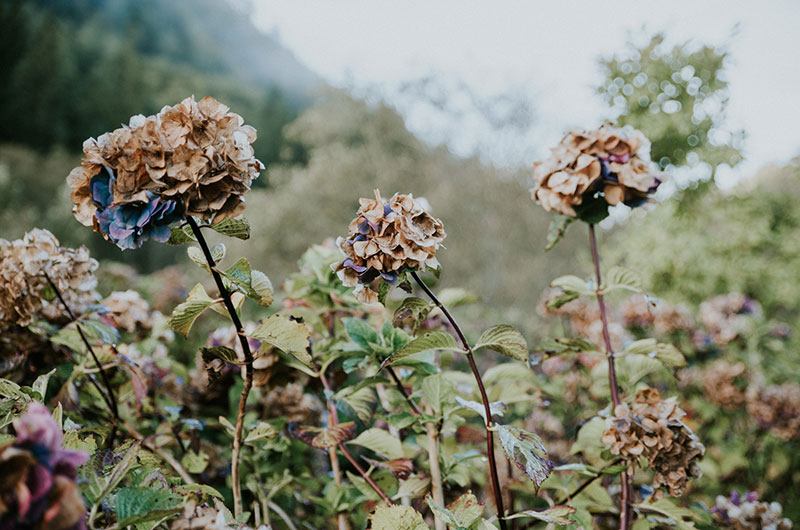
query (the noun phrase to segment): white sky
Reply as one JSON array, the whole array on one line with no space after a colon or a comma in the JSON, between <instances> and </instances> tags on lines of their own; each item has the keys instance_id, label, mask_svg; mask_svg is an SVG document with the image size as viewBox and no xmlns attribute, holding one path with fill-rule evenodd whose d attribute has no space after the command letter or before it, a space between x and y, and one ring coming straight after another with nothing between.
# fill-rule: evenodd
<instances>
[{"instance_id":1,"label":"white sky","mask_svg":"<svg viewBox=\"0 0 800 530\"><path fill-rule=\"evenodd\" d=\"M447 141L456 153L467 154L478 151L500 165L540 157L571 126L593 127L608 114L607 106L593 90L601 79L596 59L622 50L630 35L641 37L643 27L648 35L664 29L671 42L691 41L719 45L730 42L731 59L728 71L730 82L729 127L747 130L746 162L730 177L750 173L767 162L782 162L800 153L800 138L797 133L800 116L800 0L671 0L563 1L380 0L254 0L254 22L265 31L272 32L306 64L333 85L347 87L360 94L385 98L405 115L410 128L432 142ZM534 110L533 128L524 134L494 134L469 110L470 104L457 89L445 91L451 112L437 112L400 89L403 83L432 73L451 89L461 82L482 98L512 91L532 100Z\"/></svg>"}]
</instances>

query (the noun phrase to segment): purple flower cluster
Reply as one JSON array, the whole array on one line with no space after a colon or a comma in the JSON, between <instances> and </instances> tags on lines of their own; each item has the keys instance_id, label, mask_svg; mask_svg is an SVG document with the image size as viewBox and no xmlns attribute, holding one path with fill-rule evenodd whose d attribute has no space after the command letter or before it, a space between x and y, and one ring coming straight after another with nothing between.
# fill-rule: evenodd
<instances>
[{"instance_id":1,"label":"purple flower cluster","mask_svg":"<svg viewBox=\"0 0 800 530\"><path fill-rule=\"evenodd\" d=\"M112 170L104 166L103 170L92 178L90 184L93 204L97 207L95 214L98 226L104 235L122 249L131 249L138 248L149 238L163 243L169 239L171 232L169 225L180 219L184 213L180 202L164 198L151 192L146 191L147 201L115 205L113 203L113 187L116 181Z\"/></svg>"},{"instance_id":2,"label":"purple flower cluster","mask_svg":"<svg viewBox=\"0 0 800 530\"><path fill-rule=\"evenodd\" d=\"M47 408L38 403L32 403L25 414L13 422L18 437L13 443L0 448L0 530L46 528L54 530L84 530L85 507L75 481L78 467L86 461L89 456L84 452L61 448L62 438L60 430Z\"/></svg>"}]
</instances>

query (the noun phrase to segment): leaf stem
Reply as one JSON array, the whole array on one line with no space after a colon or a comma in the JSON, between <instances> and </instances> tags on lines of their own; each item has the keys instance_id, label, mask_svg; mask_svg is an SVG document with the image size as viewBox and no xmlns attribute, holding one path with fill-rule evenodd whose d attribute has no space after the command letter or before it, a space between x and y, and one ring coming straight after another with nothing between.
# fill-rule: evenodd
<instances>
[{"instance_id":1,"label":"leaf stem","mask_svg":"<svg viewBox=\"0 0 800 530\"><path fill-rule=\"evenodd\" d=\"M196 221L190 216L186 216L186 220L199 244L208 264L212 275L239 337L245 359L244 387L239 401L233 445L231 470L234 505L234 515L237 519L242 515L243 507L241 490L240 463L240 458L246 402L253 384L253 356L242 324L231 298L231 294L224 284L206 241Z\"/></svg>"},{"instance_id":2,"label":"leaf stem","mask_svg":"<svg viewBox=\"0 0 800 530\"><path fill-rule=\"evenodd\" d=\"M422 413L417 405L413 400L406 390L404 386L398 376L393 367L389 366L388 365L387 370L394 381L397 388L411 407L413 412L417 416L421 416Z\"/></svg>"},{"instance_id":3,"label":"leaf stem","mask_svg":"<svg viewBox=\"0 0 800 530\"><path fill-rule=\"evenodd\" d=\"M609 379L612 401L614 409L620 404L619 390L616 377L615 362L615 356L611 342L606 309L601 286L601 276L599 264L599 257L594 224L589 224L589 237L596 282L595 291L601 316L603 336L607 353ZM621 475L622 493L620 515L620 530L628 530L630 526L631 510L630 505L632 492L629 475L626 468Z\"/></svg>"},{"instance_id":4,"label":"leaf stem","mask_svg":"<svg viewBox=\"0 0 800 530\"><path fill-rule=\"evenodd\" d=\"M415 271L409 271L412 277L432 301L442 312L453 327L466 353L467 359L478 386L485 411L485 426L487 441L487 456L489 463L492 486L501 530L507 530L507 524L505 520L505 513L497 469L494 445L493 425L489 399L479 371L475 362L472 349L459 325L455 319L427 285L422 280Z\"/></svg>"}]
</instances>

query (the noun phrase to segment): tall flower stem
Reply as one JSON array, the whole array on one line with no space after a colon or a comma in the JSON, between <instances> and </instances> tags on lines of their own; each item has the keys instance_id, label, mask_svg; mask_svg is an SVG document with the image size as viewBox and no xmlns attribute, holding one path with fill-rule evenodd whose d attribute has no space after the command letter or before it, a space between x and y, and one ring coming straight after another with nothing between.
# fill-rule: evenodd
<instances>
[{"instance_id":1,"label":"tall flower stem","mask_svg":"<svg viewBox=\"0 0 800 530\"><path fill-rule=\"evenodd\" d=\"M55 293L70 318L71 322L74 322L79 335L97 367L106 388L106 393L102 390L92 374L89 374L89 379L98 391L111 412L113 419L112 433L110 439L112 444L116 434L116 430L121 420L119 414L118 406L115 394L109 378L94 350L86 336L76 316L56 285L45 271L44 276Z\"/></svg>"},{"instance_id":2,"label":"tall flower stem","mask_svg":"<svg viewBox=\"0 0 800 530\"><path fill-rule=\"evenodd\" d=\"M415 271L410 271L411 275L426 294L442 312L453 327L466 353L467 359L478 386L485 411L485 425L487 440L487 457L489 462L491 482L501 530L507 530L502 494L499 481L494 446L493 424L489 399L480 373L475 362L473 352L461 328L455 319L425 283L421 279Z\"/></svg>"},{"instance_id":3,"label":"tall flower stem","mask_svg":"<svg viewBox=\"0 0 800 530\"><path fill-rule=\"evenodd\" d=\"M615 364L615 356L611 342L608 324L607 314L601 287L601 278L597 245L594 224L589 224L589 236L596 281L596 295L601 316L603 336L607 354L609 379L613 408L615 409L620 403L619 390L616 377ZM620 516L620 530L628 530L630 526L631 511L630 506L632 490L628 473L626 469L621 473L622 493Z\"/></svg>"},{"instance_id":4,"label":"tall flower stem","mask_svg":"<svg viewBox=\"0 0 800 530\"><path fill-rule=\"evenodd\" d=\"M392 501L377 483L370 477L359 463L355 459L343 443L339 443L338 448L350 463L370 486L381 498L387 505L392 505ZM338 414L334 405L331 400L326 397L328 409L331 420L331 424L338 425ZM324 388L329 394L334 392L328 381L324 373L320 370L319 376Z\"/></svg>"},{"instance_id":5,"label":"tall flower stem","mask_svg":"<svg viewBox=\"0 0 800 530\"><path fill-rule=\"evenodd\" d=\"M216 284L224 305L233 323L241 343L245 361L244 372L244 386L239 402L233 445L231 470L234 505L234 516L238 519L243 510L241 490L240 469L239 469L246 402L253 384L253 356L242 324L231 298L231 294L224 284L216 263L212 256L211 252L198 224L191 216L187 216L186 220L199 244L204 255Z\"/></svg>"}]
</instances>

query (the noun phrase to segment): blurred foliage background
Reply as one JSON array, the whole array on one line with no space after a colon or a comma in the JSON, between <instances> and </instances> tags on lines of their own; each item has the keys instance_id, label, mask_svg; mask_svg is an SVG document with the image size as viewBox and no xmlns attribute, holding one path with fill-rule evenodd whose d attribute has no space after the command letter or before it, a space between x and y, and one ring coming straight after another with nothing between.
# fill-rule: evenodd
<instances>
[{"instance_id":1,"label":"blurred foliage background","mask_svg":"<svg viewBox=\"0 0 800 530\"><path fill-rule=\"evenodd\" d=\"M268 166L248 199L247 216L254 232L247 249L235 248L279 285L296 267L297 260L310 245L344 233L361 197L378 187L385 196L402 191L425 197L448 231L441 283L471 290L487 303L469 308L464 316L474 323L499 318L521 327L534 345L547 330L536 311L541 293L553 278L565 273L590 274L586 235L575 225L554 251L543 252L550 216L531 202L529 168L496 168L473 158L459 158L442 146L429 146L408 131L401 116L387 105L368 103L324 84L275 40L253 28L246 15L225 2L211 0L5 0L0 11L0 238L15 239L34 226L50 229L67 246L87 244L96 258L133 265L143 274L186 260L181 250L148 243L140 252L124 254L73 220L65 177L79 162L82 141L112 129L135 114L150 114L189 95L211 95L229 105L259 131L256 154ZM724 129L727 86L724 75L726 50L709 46L666 46L660 33L642 47L634 45L600 62L605 76L598 79L598 90L620 122L642 129L651 139L653 159L676 178L663 205L635 213L601 234L604 264L622 264L641 272L646 289L661 298L693 307L713 295L738 291L762 303L765 321L795 325L800 315L800 215L796 207L800 194L800 158L784 167L769 166L730 192L716 188L713 177L720 166L739 163L745 132ZM798 378L798 340L794 330L780 350L775 383ZM798 510L784 502L799 494L796 481L774 495L795 518ZM755 485L738 475L724 484L750 488Z\"/></svg>"}]
</instances>

